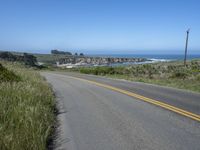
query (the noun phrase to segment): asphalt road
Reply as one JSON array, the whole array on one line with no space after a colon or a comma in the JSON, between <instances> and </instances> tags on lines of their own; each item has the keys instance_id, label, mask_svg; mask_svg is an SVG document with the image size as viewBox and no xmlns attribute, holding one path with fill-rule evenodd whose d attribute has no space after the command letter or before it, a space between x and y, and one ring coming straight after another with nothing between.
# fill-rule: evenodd
<instances>
[{"instance_id":1,"label":"asphalt road","mask_svg":"<svg viewBox=\"0 0 200 150\"><path fill-rule=\"evenodd\" d=\"M164 102L189 111L199 115L200 111L200 95L195 93L188 92L171 88L167 88L145 84L113 80L92 76L82 75L71 73L58 74L54 73L41 73L52 85L57 97L61 111L57 118L61 124L56 142L57 149L82 150L154 150L191 150L200 150L200 123L197 121L162 108L115 91L92 84L86 81L82 81L70 77L72 76L79 77L110 85L155 99L160 100Z\"/></svg>"}]
</instances>

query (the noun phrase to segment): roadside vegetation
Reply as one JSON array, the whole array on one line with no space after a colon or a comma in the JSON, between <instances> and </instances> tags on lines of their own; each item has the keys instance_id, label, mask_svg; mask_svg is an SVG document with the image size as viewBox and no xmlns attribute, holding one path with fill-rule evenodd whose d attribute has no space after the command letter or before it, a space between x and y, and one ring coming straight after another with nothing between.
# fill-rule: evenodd
<instances>
[{"instance_id":1,"label":"roadside vegetation","mask_svg":"<svg viewBox=\"0 0 200 150\"><path fill-rule=\"evenodd\" d=\"M184 66L182 62L174 62L150 64L136 65L129 66L125 67L85 67L79 69L78 71L81 73L97 75L105 76L113 78L125 79L127 80L136 81L155 84L173 87L189 90L197 92L200 92L200 60L193 60L189 62L188 62L186 66Z\"/></svg>"},{"instance_id":2,"label":"roadside vegetation","mask_svg":"<svg viewBox=\"0 0 200 150\"><path fill-rule=\"evenodd\" d=\"M23 63L28 66L33 67L38 67L37 63L37 59L34 55L26 53L14 53L6 51L2 51L4 52L0 52L0 60L8 61L13 62L19 62Z\"/></svg>"},{"instance_id":3,"label":"roadside vegetation","mask_svg":"<svg viewBox=\"0 0 200 150\"><path fill-rule=\"evenodd\" d=\"M12 71L8 70L1 64L0 65L0 82L11 82L15 81L16 82L21 80L22 79L18 76Z\"/></svg>"},{"instance_id":4,"label":"roadside vegetation","mask_svg":"<svg viewBox=\"0 0 200 150\"><path fill-rule=\"evenodd\" d=\"M0 149L3 150L45 150L47 147L48 138L52 132L52 125L54 124L55 116L54 114L55 104L53 93L51 89L47 83L39 74L34 68L26 67L19 63L12 62L0 61Z\"/></svg>"}]
</instances>

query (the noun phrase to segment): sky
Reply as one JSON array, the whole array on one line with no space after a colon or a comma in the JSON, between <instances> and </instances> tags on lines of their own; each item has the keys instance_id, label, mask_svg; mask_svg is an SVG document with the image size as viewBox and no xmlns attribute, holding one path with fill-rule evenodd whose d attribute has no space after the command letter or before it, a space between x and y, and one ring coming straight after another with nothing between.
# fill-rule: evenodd
<instances>
[{"instance_id":1,"label":"sky","mask_svg":"<svg viewBox=\"0 0 200 150\"><path fill-rule=\"evenodd\" d=\"M38 53L48 53L53 49L57 49L74 52L82 52L90 54L118 53L123 54L127 53L148 54L178 54L184 52L186 31L190 27L189 44L188 51L192 54L200 54L200 0L0 0L0 50L5 50L22 51Z\"/></svg>"}]
</instances>

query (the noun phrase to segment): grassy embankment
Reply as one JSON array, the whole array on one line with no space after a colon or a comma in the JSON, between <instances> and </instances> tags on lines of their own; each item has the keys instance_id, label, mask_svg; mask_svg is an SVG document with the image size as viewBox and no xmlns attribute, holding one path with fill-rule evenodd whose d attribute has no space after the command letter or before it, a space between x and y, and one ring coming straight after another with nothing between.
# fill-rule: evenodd
<instances>
[{"instance_id":1,"label":"grassy embankment","mask_svg":"<svg viewBox=\"0 0 200 150\"><path fill-rule=\"evenodd\" d=\"M160 63L152 64L138 65L123 67L107 67L81 68L79 69L80 73L99 75L105 76L113 78L125 79L127 80L143 82L167 86L172 87L189 90L197 92L200 92L200 60L195 60L188 62L186 67L184 66L182 62L176 62Z\"/></svg>"},{"instance_id":2,"label":"grassy embankment","mask_svg":"<svg viewBox=\"0 0 200 150\"><path fill-rule=\"evenodd\" d=\"M18 63L14 63L0 62L4 66L0 65L0 149L3 150L42 150L46 149L49 136L52 131L52 126L54 122L55 118L54 112L55 106L54 98L52 90L42 77L37 72L32 69L24 67Z\"/></svg>"}]
</instances>

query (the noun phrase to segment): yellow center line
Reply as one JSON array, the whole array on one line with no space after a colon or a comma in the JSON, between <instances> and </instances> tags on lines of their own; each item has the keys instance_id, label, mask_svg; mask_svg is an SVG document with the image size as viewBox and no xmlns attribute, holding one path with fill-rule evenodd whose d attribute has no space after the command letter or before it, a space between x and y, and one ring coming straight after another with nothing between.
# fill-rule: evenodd
<instances>
[{"instance_id":1,"label":"yellow center line","mask_svg":"<svg viewBox=\"0 0 200 150\"><path fill-rule=\"evenodd\" d=\"M149 98L135 93L121 89L108 85L93 81L89 80L76 77L73 77L69 76L72 78L77 79L79 80L88 82L96 85L102 87L113 90L114 91L116 91L132 97L134 97L141 100L157 106L159 106L168 110L175 112L184 116L188 117L197 121L200 121L200 115L196 114L193 113L176 107L162 102L160 101Z\"/></svg>"}]
</instances>

